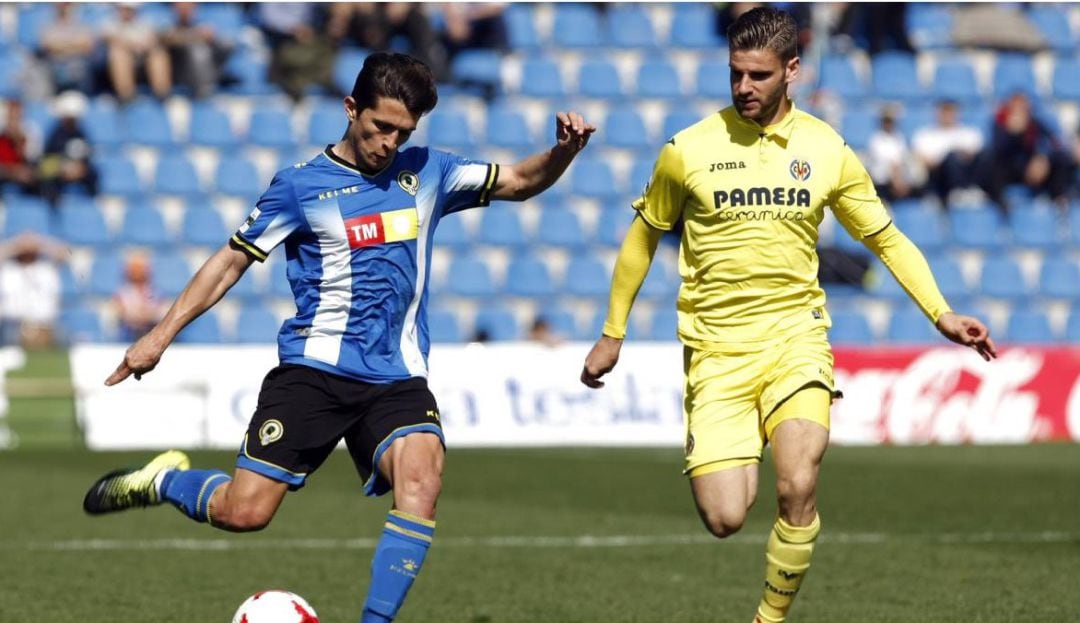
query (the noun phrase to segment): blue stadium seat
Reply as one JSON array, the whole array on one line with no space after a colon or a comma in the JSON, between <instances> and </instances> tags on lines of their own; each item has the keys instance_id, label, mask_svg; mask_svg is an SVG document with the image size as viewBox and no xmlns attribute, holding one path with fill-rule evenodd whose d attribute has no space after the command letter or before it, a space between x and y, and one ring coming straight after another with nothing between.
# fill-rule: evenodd
<instances>
[{"instance_id":1,"label":"blue stadium seat","mask_svg":"<svg viewBox=\"0 0 1080 623\"><path fill-rule=\"evenodd\" d=\"M1047 251L1057 248L1062 242L1060 234L1064 233L1056 214L1051 208L1044 206L1038 206L1021 209L1012 209L1009 214L1009 225L1012 232L1013 244L1020 247L1036 249Z\"/></svg>"},{"instance_id":2,"label":"blue stadium seat","mask_svg":"<svg viewBox=\"0 0 1080 623\"><path fill-rule=\"evenodd\" d=\"M672 6L673 13L670 31L669 44L675 47L713 50L722 46L724 40L715 33L715 18L712 8L706 4L686 3L677 3ZM727 76L727 70L721 76Z\"/></svg>"},{"instance_id":3,"label":"blue stadium seat","mask_svg":"<svg viewBox=\"0 0 1080 623\"><path fill-rule=\"evenodd\" d=\"M642 150L655 147L649 138L644 121L638 111L632 107L620 107L609 111L604 123L602 135L606 138L607 144L614 147Z\"/></svg>"},{"instance_id":4,"label":"blue stadium seat","mask_svg":"<svg viewBox=\"0 0 1080 623\"><path fill-rule=\"evenodd\" d=\"M92 307L83 305L75 307L65 307L60 313L58 322L63 341L67 344L94 343L107 342L106 336L99 313Z\"/></svg>"},{"instance_id":5,"label":"blue stadium seat","mask_svg":"<svg viewBox=\"0 0 1080 623\"><path fill-rule=\"evenodd\" d=\"M674 341L678 339L678 322L677 311L673 301L667 301L659 304L655 307L649 322L647 333L647 339L658 341Z\"/></svg>"},{"instance_id":6,"label":"blue stadium seat","mask_svg":"<svg viewBox=\"0 0 1080 623\"><path fill-rule=\"evenodd\" d=\"M611 247L617 247L621 246L626 233L635 216L635 212L627 205L611 205L602 210L598 219L595 237L595 242Z\"/></svg>"},{"instance_id":7,"label":"blue stadium seat","mask_svg":"<svg viewBox=\"0 0 1080 623\"><path fill-rule=\"evenodd\" d=\"M125 139L122 120L119 112L112 106L100 106L91 104L88 108L81 121L81 125L84 129L89 140L96 148L113 148L122 144Z\"/></svg>"},{"instance_id":8,"label":"blue stadium seat","mask_svg":"<svg viewBox=\"0 0 1080 623\"><path fill-rule=\"evenodd\" d=\"M455 149L469 148L474 144L470 132L468 119L464 113L456 110L436 110L428 115L428 141L431 145L444 148Z\"/></svg>"},{"instance_id":9,"label":"blue stadium seat","mask_svg":"<svg viewBox=\"0 0 1080 623\"><path fill-rule=\"evenodd\" d=\"M614 197L618 193L613 174L608 162L594 157L580 158L573 164L571 178L571 189L573 193L590 198L605 199Z\"/></svg>"},{"instance_id":10,"label":"blue stadium seat","mask_svg":"<svg viewBox=\"0 0 1080 623\"><path fill-rule=\"evenodd\" d=\"M842 120L841 132L844 139L854 150L862 150L866 148L873 133L879 127L879 116L875 111L860 107L853 107L846 111Z\"/></svg>"},{"instance_id":11,"label":"blue stadium seat","mask_svg":"<svg viewBox=\"0 0 1080 623\"><path fill-rule=\"evenodd\" d=\"M643 5L621 4L612 6L608 12L606 22L609 45L624 48L652 48L656 46L656 37L650 18Z\"/></svg>"},{"instance_id":12,"label":"blue stadium seat","mask_svg":"<svg viewBox=\"0 0 1080 623\"><path fill-rule=\"evenodd\" d=\"M427 323L429 338L431 342L442 343L456 343L462 341L461 331L458 322L457 316L451 309L439 308L428 309L427 319Z\"/></svg>"},{"instance_id":13,"label":"blue stadium seat","mask_svg":"<svg viewBox=\"0 0 1080 623\"><path fill-rule=\"evenodd\" d=\"M866 87L858 75L851 61L847 56L837 55L831 55L823 58L821 62L819 88L833 92L838 96L846 100L858 99L864 97L867 93Z\"/></svg>"},{"instance_id":14,"label":"blue stadium seat","mask_svg":"<svg viewBox=\"0 0 1080 623\"><path fill-rule=\"evenodd\" d=\"M1040 269L1039 288L1041 296L1059 299L1080 300L1080 268L1075 260L1067 255L1046 257Z\"/></svg>"},{"instance_id":15,"label":"blue stadium seat","mask_svg":"<svg viewBox=\"0 0 1080 623\"><path fill-rule=\"evenodd\" d=\"M478 238L481 243L490 245L503 246L517 246L526 244L527 240L518 213L511 207L504 207L498 206L485 209L482 214L479 226Z\"/></svg>"},{"instance_id":16,"label":"blue stadium seat","mask_svg":"<svg viewBox=\"0 0 1080 623\"><path fill-rule=\"evenodd\" d=\"M577 250L585 246L585 237L577 214L566 208L546 208L541 211L535 239L537 244L561 247Z\"/></svg>"},{"instance_id":17,"label":"blue stadium seat","mask_svg":"<svg viewBox=\"0 0 1080 623\"><path fill-rule=\"evenodd\" d=\"M246 305L240 309L236 319L236 341L241 344L260 343L270 344L276 342L281 323L273 312L265 306L259 305Z\"/></svg>"},{"instance_id":18,"label":"blue stadium seat","mask_svg":"<svg viewBox=\"0 0 1080 623\"><path fill-rule=\"evenodd\" d=\"M351 93L358 74L361 69L369 51L358 48L344 48L339 51L334 63L333 74L333 85L342 93Z\"/></svg>"},{"instance_id":19,"label":"blue stadium seat","mask_svg":"<svg viewBox=\"0 0 1080 623\"><path fill-rule=\"evenodd\" d=\"M497 306L483 308L478 311L475 320L475 336L482 332L486 334L489 341L508 341L520 339L521 335L516 318L510 310Z\"/></svg>"},{"instance_id":20,"label":"blue stadium seat","mask_svg":"<svg viewBox=\"0 0 1080 623\"><path fill-rule=\"evenodd\" d=\"M237 81L229 86L224 90L232 94L250 96L267 95L275 93L280 90L277 86L270 82L268 76L268 59L262 55L249 50L242 45L230 55L225 65L225 73L233 77ZM359 67L352 74L347 92L351 91L352 84ZM339 55L338 61L342 60Z\"/></svg>"},{"instance_id":21,"label":"blue stadium seat","mask_svg":"<svg viewBox=\"0 0 1080 623\"><path fill-rule=\"evenodd\" d=\"M594 6L586 4L560 4L554 5L555 12L552 33L554 45L559 48L590 48L604 45L604 35L599 14Z\"/></svg>"},{"instance_id":22,"label":"blue stadium seat","mask_svg":"<svg viewBox=\"0 0 1080 623\"><path fill-rule=\"evenodd\" d=\"M59 227L61 237L70 244L85 246L101 246L108 245L111 241L111 236L103 215L101 211L91 198L84 202L61 205L59 209Z\"/></svg>"},{"instance_id":23,"label":"blue stadium seat","mask_svg":"<svg viewBox=\"0 0 1080 623\"><path fill-rule=\"evenodd\" d=\"M170 152L162 155L158 160L155 171L155 189L158 194L176 195L188 197L195 196L202 194L197 173L192 163L183 152Z\"/></svg>"},{"instance_id":24,"label":"blue stadium seat","mask_svg":"<svg viewBox=\"0 0 1080 623\"><path fill-rule=\"evenodd\" d=\"M487 143L492 146L509 149L525 150L533 146L533 141L524 115L519 111L507 106L493 106L488 109L487 120Z\"/></svg>"},{"instance_id":25,"label":"blue stadium seat","mask_svg":"<svg viewBox=\"0 0 1080 623\"><path fill-rule=\"evenodd\" d=\"M454 79L461 83L481 85L496 92L501 84L501 55L493 49L467 49L458 53L453 59L451 65L451 73Z\"/></svg>"},{"instance_id":26,"label":"blue stadium seat","mask_svg":"<svg viewBox=\"0 0 1080 623\"><path fill-rule=\"evenodd\" d=\"M287 274L287 263L280 252L272 255L268 262L267 293L271 296L284 299L292 299L293 295Z\"/></svg>"},{"instance_id":27,"label":"blue stadium seat","mask_svg":"<svg viewBox=\"0 0 1080 623\"><path fill-rule=\"evenodd\" d=\"M934 106L930 105L909 104L905 106L904 112L899 118L899 129L910 142L919 129L933 126L936 122L937 115Z\"/></svg>"},{"instance_id":28,"label":"blue stadium seat","mask_svg":"<svg viewBox=\"0 0 1080 623\"><path fill-rule=\"evenodd\" d=\"M648 59L640 65L637 75L637 93L639 97L646 98L678 99L684 96L678 72L672 63L666 60L658 59Z\"/></svg>"},{"instance_id":29,"label":"blue stadium seat","mask_svg":"<svg viewBox=\"0 0 1080 623\"><path fill-rule=\"evenodd\" d=\"M910 53L895 51L886 51L878 54L872 60L872 88L875 96L883 99L892 100L909 101L921 99L926 95L926 91L922 86L918 78L915 57Z\"/></svg>"},{"instance_id":30,"label":"blue stadium seat","mask_svg":"<svg viewBox=\"0 0 1080 623\"><path fill-rule=\"evenodd\" d=\"M1050 47L1062 57L1075 51L1077 41L1070 30L1069 9L1050 4L1033 4L1028 6L1027 16L1041 33Z\"/></svg>"},{"instance_id":31,"label":"blue stadium seat","mask_svg":"<svg viewBox=\"0 0 1080 623\"><path fill-rule=\"evenodd\" d=\"M696 82L697 96L705 98L714 99L726 102L730 101L731 95L730 84L728 78L730 71L726 61L716 60L703 60L698 65L696 72ZM700 119L700 115L696 121Z\"/></svg>"},{"instance_id":32,"label":"blue stadium seat","mask_svg":"<svg viewBox=\"0 0 1080 623\"><path fill-rule=\"evenodd\" d=\"M589 59L581 64L578 76L578 91L580 95L588 97L614 99L621 99L624 95L619 75L615 65L606 60L596 59Z\"/></svg>"},{"instance_id":33,"label":"blue stadium seat","mask_svg":"<svg viewBox=\"0 0 1080 623\"><path fill-rule=\"evenodd\" d=\"M1080 203L1074 202L1070 208L1067 216L1068 224L1069 238L1074 245L1080 245Z\"/></svg>"},{"instance_id":34,"label":"blue stadium seat","mask_svg":"<svg viewBox=\"0 0 1080 623\"><path fill-rule=\"evenodd\" d=\"M100 297L110 297L114 295L121 285L123 272L123 261L118 253L112 250L99 251L93 258L85 289L87 294Z\"/></svg>"},{"instance_id":35,"label":"blue stadium seat","mask_svg":"<svg viewBox=\"0 0 1080 623\"><path fill-rule=\"evenodd\" d=\"M6 208L2 210L4 217L4 237L9 238L24 232L33 232L45 235L51 235L53 229L49 209L44 202L37 203L27 202L21 205L15 205L9 200L4 202Z\"/></svg>"},{"instance_id":36,"label":"blue stadium seat","mask_svg":"<svg viewBox=\"0 0 1080 623\"><path fill-rule=\"evenodd\" d=\"M520 90L523 95L540 98L550 98L563 97L566 93L563 83L561 72L558 64L552 59L525 59L522 68L522 76Z\"/></svg>"},{"instance_id":37,"label":"blue stadium seat","mask_svg":"<svg viewBox=\"0 0 1080 623\"><path fill-rule=\"evenodd\" d=\"M182 239L187 245L217 247L223 245L228 240L230 233L227 229L219 212L211 207L188 207L183 216L181 228Z\"/></svg>"},{"instance_id":38,"label":"blue stadium seat","mask_svg":"<svg viewBox=\"0 0 1080 623\"><path fill-rule=\"evenodd\" d=\"M570 260L566 268L562 289L566 293L574 296L603 299L607 297L611 281L611 268L592 255L583 255L575 254Z\"/></svg>"},{"instance_id":39,"label":"blue stadium seat","mask_svg":"<svg viewBox=\"0 0 1080 623\"><path fill-rule=\"evenodd\" d=\"M971 290L964 277L960 264L950 256L938 256L929 258L929 263L940 291L954 306L957 302L966 301L971 295Z\"/></svg>"},{"instance_id":40,"label":"blue stadium seat","mask_svg":"<svg viewBox=\"0 0 1080 623\"><path fill-rule=\"evenodd\" d=\"M682 109L670 111L664 118L662 129L661 139L665 141L673 137L679 132L693 125L702 120L702 116L697 111L693 110ZM653 164L650 163L650 170Z\"/></svg>"},{"instance_id":41,"label":"blue stadium seat","mask_svg":"<svg viewBox=\"0 0 1080 623\"><path fill-rule=\"evenodd\" d=\"M347 123L341 102L332 103L321 103L314 108L309 119L308 130L308 143L317 146L322 146L335 143L343 136Z\"/></svg>"},{"instance_id":42,"label":"blue stadium seat","mask_svg":"<svg viewBox=\"0 0 1080 623\"><path fill-rule=\"evenodd\" d=\"M538 319L542 320L547 323L552 332L557 336L563 339L576 339L579 333L576 320L573 313L563 307L555 306L549 306L538 314Z\"/></svg>"},{"instance_id":43,"label":"blue stadium seat","mask_svg":"<svg viewBox=\"0 0 1080 623\"><path fill-rule=\"evenodd\" d=\"M504 21L506 26L509 43L511 48L517 50L530 50L540 47L541 41L535 26L535 13L533 5L524 3L510 3L504 13Z\"/></svg>"},{"instance_id":44,"label":"blue stadium seat","mask_svg":"<svg viewBox=\"0 0 1080 623\"><path fill-rule=\"evenodd\" d=\"M832 326L828 332L830 342L839 345L867 346L875 342L873 332L865 315L855 310L830 310Z\"/></svg>"},{"instance_id":45,"label":"blue stadium seat","mask_svg":"<svg viewBox=\"0 0 1080 623\"><path fill-rule=\"evenodd\" d=\"M916 209L894 210L894 224L925 253L937 253L947 242L947 231L943 217L935 208L921 207Z\"/></svg>"},{"instance_id":46,"label":"blue stadium seat","mask_svg":"<svg viewBox=\"0 0 1080 623\"><path fill-rule=\"evenodd\" d=\"M1018 54L1003 54L998 55L993 74L993 94L995 98L1001 99L1016 91L1020 91L1036 97L1035 87L1036 83L1030 57Z\"/></svg>"},{"instance_id":47,"label":"blue stadium seat","mask_svg":"<svg viewBox=\"0 0 1080 623\"><path fill-rule=\"evenodd\" d=\"M507 294L515 296L542 298L551 297L555 292L554 284L549 271L543 260L538 257L530 255L520 255L513 258L508 265L505 281L502 291Z\"/></svg>"},{"instance_id":48,"label":"blue stadium seat","mask_svg":"<svg viewBox=\"0 0 1080 623\"><path fill-rule=\"evenodd\" d=\"M263 108L257 108L251 115L248 132L248 142L253 145L283 150L295 149L296 145L293 133L291 114L287 109Z\"/></svg>"},{"instance_id":49,"label":"blue stadium seat","mask_svg":"<svg viewBox=\"0 0 1080 623\"><path fill-rule=\"evenodd\" d=\"M53 21L55 14L54 6L49 4L26 4L19 6L16 24L17 29L16 36L16 41L21 45L32 50L39 49L41 30Z\"/></svg>"},{"instance_id":50,"label":"blue stadium seat","mask_svg":"<svg viewBox=\"0 0 1080 623\"><path fill-rule=\"evenodd\" d=\"M1011 256L995 255L987 258L983 263L980 281L980 290L983 295L1003 299L1023 299L1030 295L1030 291L1025 283L1019 264Z\"/></svg>"},{"instance_id":51,"label":"blue stadium seat","mask_svg":"<svg viewBox=\"0 0 1080 623\"><path fill-rule=\"evenodd\" d=\"M61 302L63 308L67 308L80 301L85 292L85 287L82 279L76 277L69 264L63 264L59 267Z\"/></svg>"},{"instance_id":52,"label":"blue stadium seat","mask_svg":"<svg viewBox=\"0 0 1080 623\"><path fill-rule=\"evenodd\" d=\"M1059 58L1055 60L1052 82L1052 92L1055 99L1080 100L1080 59L1074 58Z\"/></svg>"},{"instance_id":53,"label":"blue stadium seat","mask_svg":"<svg viewBox=\"0 0 1080 623\"><path fill-rule=\"evenodd\" d=\"M143 194L142 185L137 170L131 160L120 154L108 156L103 156L95 159L95 165L99 174L99 188L101 193L107 195L117 195L130 198Z\"/></svg>"},{"instance_id":54,"label":"blue stadium seat","mask_svg":"<svg viewBox=\"0 0 1080 623\"><path fill-rule=\"evenodd\" d=\"M985 207L974 209L951 209L949 213L950 225L954 243L960 247L993 250L1000 249L1002 242L1002 226L1000 213L994 208Z\"/></svg>"},{"instance_id":55,"label":"blue stadium seat","mask_svg":"<svg viewBox=\"0 0 1080 623\"><path fill-rule=\"evenodd\" d=\"M440 219L436 227L434 238L435 246L442 247L460 248L469 245L472 241L466 230L463 219L459 217L451 215L451 216Z\"/></svg>"},{"instance_id":56,"label":"blue stadium seat","mask_svg":"<svg viewBox=\"0 0 1080 623\"><path fill-rule=\"evenodd\" d=\"M159 252L154 254L151 260L151 268L152 282L155 290L165 297L170 299L176 297L184 288L195 272L185 258L177 253Z\"/></svg>"},{"instance_id":57,"label":"blue stadium seat","mask_svg":"<svg viewBox=\"0 0 1080 623\"><path fill-rule=\"evenodd\" d=\"M160 148L171 147L174 143L171 123L165 110L161 104L152 98L143 98L129 105L123 114L124 126L124 132L129 141L137 144Z\"/></svg>"},{"instance_id":58,"label":"blue stadium seat","mask_svg":"<svg viewBox=\"0 0 1080 623\"><path fill-rule=\"evenodd\" d=\"M1009 342L1025 344L1052 344L1055 340L1049 321L1045 313L1034 310L1025 309L1013 311L1008 320L1004 337Z\"/></svg>"},{"instance_id":59,"label":"blue stadium seat","mask_svg":"<svg viewBox=\"0 0 1080 623\"><path fill-rule=\"evenodd\" d=\"M118 232L117 241L123 244L128 244L157 247L170 244L170 238L163 218L158 208L151 205L130 204L125 212L120 231Z\"/></svg>"},{"instance_id":60,"label":"blue stadium seat","mask_svg":"<svg viewBox=\"0 0 1080 623\"><path fill-rule=\"evenodd\" d=\"M1075 305L1067 320L1064 338L1066 341L1074 343L1080 343L1080 307L1075 307Z\"/></svg>"},{"instance_id":61,"label":"blue stadium seat","mask_svg":"<svg viewBox=\"0 0 1080 623\"><path fill-rule=\"evenodd\" d=\"M225 41L236 41L241 34L246 24L243 10L240 5L224 2L198 3L195 18L196 23L210 26L213 30L216 37Z\"/></svg>"},{"instance_id":62,"label":"blue stadium seat","mask_svg":"<svg viewBox=\"0 0 1080 623\"><path fill-rule=\"evenodd\" d=\"M913 45L919 49L943 48L952 45L953 14L951 8L943 4L915 3L910 3L905 15L906 23L906 29Z\"/></svg>"},{"instance_id":63,"label":"blue stadium seat","mask_svg":"<svg viewBox=\"0 0 1080 623\"><path fill-rule=\"evenodd\" d=\"M976 80L974 69L968 61L957 58L938 62L936 67L932 87L933 97L940 99L951 99L963 103L971 103L981 99Z\"/></svg>"},{"instance_id":64,"label":"blue stadium seat","mask_svg":"<svg viewBox=\"0 0 1080 623\"><path fill-rule=\"evenodd\" d=\"M192 145L211 147L218 149L229 150L238 146L238 140L232 128L231 122L227 114L216 106L206 103L196 103L191 110L189 141Z\"/></svg>"},{"instance_id":65,"label":"blue stadium seat","mask_svg":"<svg viewBox=\"0 0 1080 623\"><path fill-rule=\"evenodd\" d=\"M928 319L920 310L909 306L904 306L898 309L894 309L887 326L886 337L889 342L908 344L929 344L939 342L940 336Z\"/></svg>"},{"instance_id":66,"label":"blue stadium seat","mask_svg":"<svg viewBox=\"0 0 1080 623\"><path fill-rule=\"evenodd\" d=\"M628 189L642 193L651 179L654 166L653 160L647 157L642 157L634 161L630 171L628 183Z\"/></svg>"},{"instance_id":67,"label":"blue stadium seat","mask_svg":"<svg viewBox=\"0 0 1080 623\"><path fill-rule=\"evenodd\" d=\"M646 278L640 289L639 296L645 299L666 302L674 301L681 283L679 275L674 271L670 270L662 260L654 259Z\"/></svg>"},{"instance_id":68,"label":"blue stadium seat","mask_svg":"<svg viewBox=\"0 0 1080 623\"><path fill-rule=\"evenodd\" d=\"M248 159L237 156L222 157L218 163L214 177L217 184L217 192L230 196L237 197L253 202L265 189L255 165Z\"/></svg>"},{"instance_id":69,"label":"blue stadium seat","mask_svg":"<svg viewBox=\"0 0 1080 623\"><path fill-rule=\"evenodd\" d=\"M495 289L489 268L483 260L474 256L456 256L451 262L443 289L445 293L474 297L489 297L495 295Z\"/></svg>"},{"instance_id":70,"label":"blue stadium seat","mask_svg":"<svg viewBox=\"0 0 1080 623\"><path fill-rule=\"evenodd\" d=\"M224 342L217 313L211 310L203 313L178 334L175 342L185 344L215 344Z\"/></svg>"}]
</instances>

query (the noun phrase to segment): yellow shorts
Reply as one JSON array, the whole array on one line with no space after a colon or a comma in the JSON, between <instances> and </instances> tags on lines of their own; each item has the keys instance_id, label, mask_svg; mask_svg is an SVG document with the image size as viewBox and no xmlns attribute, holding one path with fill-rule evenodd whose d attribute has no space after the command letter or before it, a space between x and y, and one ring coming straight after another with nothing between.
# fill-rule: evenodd
<instances>
[{"instance_id":1,"label":"yellow shorts","mask_svg":"<svg viewBox=\"0 0 1080 623\"><path fill-rule=\"evenodd\" d=\"M789 335L750 346L741 345L738 351L684 349L684 371L686 375L684 414L687 435L685 473L695 476L735 466L760 462L764 447L778 423L791 418L809 419L829 428L829 400L799 402L799 408L778 410L780 405L804 388L810 386L824 387L834 398L833 358L825 327Z\"/></svg>"}]
</instances>

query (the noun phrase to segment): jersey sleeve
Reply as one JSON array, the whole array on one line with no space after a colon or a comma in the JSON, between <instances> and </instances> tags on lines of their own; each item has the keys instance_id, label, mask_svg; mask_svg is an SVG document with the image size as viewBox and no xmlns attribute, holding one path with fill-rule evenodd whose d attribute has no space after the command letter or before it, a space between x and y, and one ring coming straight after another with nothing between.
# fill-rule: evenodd
<instances>
[{"instance_id":1,"label":"jersey sleeve","mask_svg":"<svg viewBox=\"0 0 1080 623\"><path fill-rule=\"evenodd\" d=\"M484 207L490 203L491 194L498 180L499 168L497 164L473 161L463 157L433 150L441 165L441 176L440 193L442 197L443 213L447 214L475 207Z\"/></svg>"},{"instance_id":2,"label":"jersey sleeve","mask_svg":"<svg viewBox=\"0 0 1080 623\"><path fill-rule=\"evenodd\" d=\"M641 197L632 203L633 208L639 212L646 222L658 229L671 230L681 215L686 196L685 175L682 153L671 140L661 150L654 166L652 176Z\"/></svg>"},{"instance_id":3,"label":"jersey sleeve","mask_svg":"<svg viewBox=\"0 0 1080 623\"><path fill-rule=\"evenodd\" d=\"M841 156L840 176L832 197L831 204L836 217L845 228L857 241L881 231L891 223L891 218L878 196L869 174L850 146L844 145Z\"/></svg>"},{"instance_id":4,"label":"jersey sleeve","mask_svg":"<svg viewBox=\"0 0 1080 623\"><path fill-rule=\"evenodd\" d=\"M292 183L279 173L273 179L269 187L259 199L254 209L232 237L231 242L239 247L260 262L266 260L270 252L283 241L300 226L302 218Z\"/></svg>"}]
</instances>

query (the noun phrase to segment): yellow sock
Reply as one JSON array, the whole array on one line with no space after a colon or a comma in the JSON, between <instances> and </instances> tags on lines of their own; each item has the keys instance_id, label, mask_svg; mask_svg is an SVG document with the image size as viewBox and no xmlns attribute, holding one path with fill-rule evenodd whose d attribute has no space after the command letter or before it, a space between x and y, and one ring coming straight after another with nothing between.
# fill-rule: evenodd
<instances>
[{"instance_id":1,"label":"yellow sock","mask_svg":"<svg viewBox=\"0 0 1080 623\"><path fill-rule=\"evenodd\" d=\"M820 531L820 518L816 516L811 524L804 527L791 526L778 516L768 540L766 551L766 576L763 596L758 608L758 618L766 623L778 623L783 622L809 567L816 539Z\"/></svg>"}]
</instances>

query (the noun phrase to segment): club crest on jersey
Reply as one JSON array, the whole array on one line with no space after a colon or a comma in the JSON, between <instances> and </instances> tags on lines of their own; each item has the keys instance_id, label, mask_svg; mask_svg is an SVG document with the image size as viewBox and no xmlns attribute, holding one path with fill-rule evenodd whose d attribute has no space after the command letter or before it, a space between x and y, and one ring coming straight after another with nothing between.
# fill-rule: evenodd
<instances>
[{"instance_id":1,"label":"club crest on jersey","mask_svg":"<svg viewBox=\"0 0 1080 623\"><path fill-rule=\"evenodd\" d=\"M412 196L417 194L420 184L417 174L411 171L404 170L400 172L397 177L397 183L405 192Z\"/></svg>"},{"instance_id":2,"label":"club crest on jersey","mask_svg":"<svg viewBox=\"0 0 1080 623\"><path fill-rule=\"evenodd\" d=\"M807 181L811 175L811 167L808 161L797 159L793 159L789 167L789 171L794 179L798 181Z\"/></svg>"},{"instance_id":3,"label":"club crest on jersey","mask_svg":"<svg viewBox=\"0 0 1080 623\"><path fill-rule=\"evenodd\" d=\"M271 419L263 423L260 427L258 433L261 446L266 446L282 438L284 431L284 426L279 420Z\"/></svg>"},{"instance_id":4,"label":"club crest on jersey","mask_svg":"<svg viewBox=\"0 0 1080 623\"><path fill-rule=\"evenodd\" d=\"M412 207L404 209L355 217L344 221L346 235L350 248L354 249L387 243L414 240L418 237L418 218L416 209Z\"/></svg>"}]
</instances>

